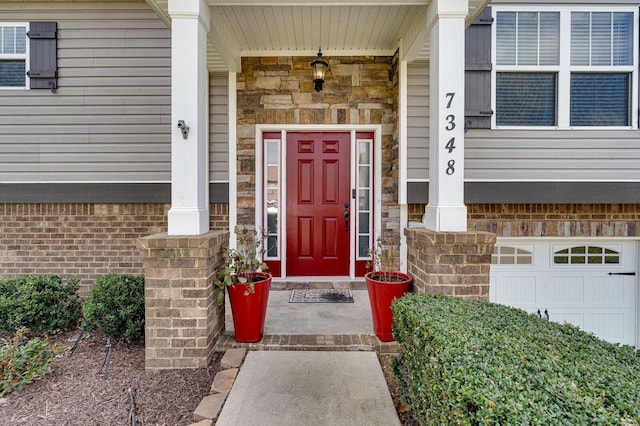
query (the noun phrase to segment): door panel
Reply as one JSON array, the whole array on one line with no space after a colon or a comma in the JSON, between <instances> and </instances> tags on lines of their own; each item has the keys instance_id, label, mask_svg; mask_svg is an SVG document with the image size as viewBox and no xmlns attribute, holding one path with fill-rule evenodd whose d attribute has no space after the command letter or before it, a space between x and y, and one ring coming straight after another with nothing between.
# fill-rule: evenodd
<instances>
[{"instance_id":1,"label":"door panel","mask_svg":"<svg viewBox=\"0 0 640 426\"><path fill-rule=\"evenodd\" d=\"M287 276L340 276L349 274L350 230L346 224L348 220L344 215L344 203L350 203L350 133L327 133L321 132L309 133L287 133L287 175L286 180L287 196Z\"/></svg>"},{"instance_id":2,"label":"door panel","mask_svg":"<svg viewBox=\"0 0 640 426\"><path fill-rule=\"evenodd\" d=\"M601 239L563 241L559 240L524 240L520 241L513 240L500 244L509 246L511 242L515 246L526 244L534 248L531 264L504 263L491 265L490 301L523 309L531 313L539 312L553 321L570 323L613 343L636 345L636 276L628 274L636 271L636 241L609 241ZM564 247L604 247L615 251L616 255L570 255L558 254ZM578 259L578 264L564 263L568 257Z\"/></svg>"}]
</instances>

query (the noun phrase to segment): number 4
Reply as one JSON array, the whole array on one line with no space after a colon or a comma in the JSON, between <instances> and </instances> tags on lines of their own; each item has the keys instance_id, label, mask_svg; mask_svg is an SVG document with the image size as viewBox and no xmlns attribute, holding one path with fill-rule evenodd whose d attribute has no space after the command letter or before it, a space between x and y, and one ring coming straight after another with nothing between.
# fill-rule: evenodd
<instances>
[{"instance_id":1,"label":"number 4","mask_svg":"<svg viewBox=\"0 0 640 426\"><path fill-rule=\"evenodd\" d=\"M456 148L454 144L455 140L455 138L451 138L447 143L445 146L445 147L448 151L449 154L450 152L450 155L455 148Z\"/></svg>"}]
</instances>

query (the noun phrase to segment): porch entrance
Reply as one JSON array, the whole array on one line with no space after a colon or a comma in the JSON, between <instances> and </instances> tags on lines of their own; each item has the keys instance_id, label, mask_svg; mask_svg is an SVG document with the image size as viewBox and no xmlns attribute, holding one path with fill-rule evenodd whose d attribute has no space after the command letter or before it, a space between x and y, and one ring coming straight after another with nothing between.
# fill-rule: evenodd
<instances>
[{"instance_id":1,"label":"porch entrance","mask_svg":"<svg viewBox=\"0 0 640 426\"><path fill-rule=\"evenodd\" d=\"M350 177L350 132L292 132L287 134L286 148L287 168L286 182L287 194L286 217L287 228L286 241L287 275L294 276L348 276L350 264L350 214L351 210Z\"/></svg>"}]
</instances>

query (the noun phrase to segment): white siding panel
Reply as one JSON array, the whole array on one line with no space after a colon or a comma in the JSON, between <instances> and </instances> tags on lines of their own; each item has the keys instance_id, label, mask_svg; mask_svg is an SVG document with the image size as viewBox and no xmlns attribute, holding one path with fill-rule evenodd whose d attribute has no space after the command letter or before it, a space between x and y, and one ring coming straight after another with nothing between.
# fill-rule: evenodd
<instances>
[{"instance_id":1,"label":"white siding panel","mask_svg":"<svg viewBox=\"0 0 640 426\"><path fill-rule=\"evenodd\" d=\"M210 181L219 182L229 182L228 160L228 74L210 74L210 109L209 113L210 125L210 141L209 145L210 165Z\"/></svg>"},{"instance_id":2,"label":"white siding panel","mask_svg":"<svg viewBox=\"0 0 640 426\"><path fill-rule=\"evenodd\" d=\"M0 16L2 22L54 21L58 23L58 91L54 94L44 89L22 91L0 90L0 182L38 181L43 182L86 182L95 181L128 182L170 181L170 32L145 3L73 3L22 2L3 4Z\"/></svg>"},{"instance_id":3,"label":"white siding panel","mask_svg":"<svg viewBox=\"0 0 640 426\"><path fill-rule=\"evenodd\" d=\"M409 181L422 180L428 179L428 150L429 128L429 63L409 63L407 69L408 88L407 107L407 157L407 177Z\"/></svg>"}]
</instances>

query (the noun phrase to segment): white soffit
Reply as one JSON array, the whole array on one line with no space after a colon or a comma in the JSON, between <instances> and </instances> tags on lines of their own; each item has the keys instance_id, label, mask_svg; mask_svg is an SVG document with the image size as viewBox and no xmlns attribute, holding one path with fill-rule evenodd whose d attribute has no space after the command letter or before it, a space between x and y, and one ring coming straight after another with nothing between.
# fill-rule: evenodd
<instances>
[{"instance_id":1,"label":"white soffit","mask_svg":"<svg viewBox=\"0 0 640 426\"><path fill-rule=\"evenodd\" d=\"M398 47L401 38L406 37L414 21L424 14L430 0L355 0L319 2L315 0L282 0L278 1L258 0L206 0L211 9L212 22L207 53L209 70L213 72L239 71L239 58L243 56L306 56L313 58L320 46L325 56L364 55L392 55ZM168 25L168 0L145 0ZM489 0L469 0L469 24ZM427 60L429 55L427 42L412 59L417 60Z\"/></svg>"}]
</instances>

